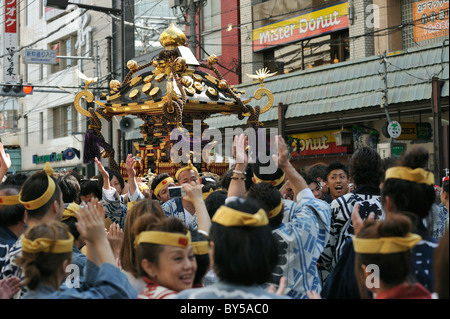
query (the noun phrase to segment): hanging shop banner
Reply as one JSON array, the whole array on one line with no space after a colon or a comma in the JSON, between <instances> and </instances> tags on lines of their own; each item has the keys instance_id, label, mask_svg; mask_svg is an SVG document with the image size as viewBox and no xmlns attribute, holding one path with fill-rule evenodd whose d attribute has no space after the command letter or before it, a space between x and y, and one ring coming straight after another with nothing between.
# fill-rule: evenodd
<instances>
[{"instance_id":1,"label":"hanging shop banner","mask_svg":"<svg viewBox=\"0 0 450 319\"><path fill-rule=\"evenodd\" d=\"M291 18L263 26L252 31L253 39L253 50L254 52L305 39L348 28L349 24L347 15L348 9L348 2L344 2L336 5L330 6Z\"/></svg>"},{"instance_id":2,"label":"hanging shop banner","mask_svg":"<svg viewBox=\"0 0 450 319\"><path fill-rule=\"evenodd\" d=\"M17 54L18 46L18 25L17 0L11 0L5 1L4 8L4 17L3 15L4 23L3 50L4 62L4 82L15 82L19 81L19 69L18 52Z\"/></svg>"},{"instance_id":3,"label":"hanging shop banner","mask_svg":"<svg viewBox=\"0 0 450 319\"><path fill-rule=\"evenodd\" d=\"M41 164L47 162L55 162L60 161L71 160L75 158L76 155L79 159L80 158L80 154L78 149L73 148L68 148L64 151L60 152L52 152L51 154L43 155L32 155L32 162L35 164Z\"/></svg>"},{"instance_id":4,"label":"hanging shop banner","mask_svg":"<svg viewBox=\"0 0 450 319\"><path fill-rule=\"evenodd\" d=\"M417 139L417 130L416 123L400 123L401 127L401 132L400 136L397 137L397 139L406 139L413 140Z\"/></svg>"},{"instance_id":5,"label":"hanging shop banner","mask_svg":"<svg viewBox=\"0 0 450 319\"><path fill-rule=\"evenodd\" d=\"M414 38L415 42L419 42L430 39L449 35L449 0L427 0L413 3Z\"/></svg>"},{"instance_id":6,"label":"hanging shop banner","mask_svg":"<svg viewBox=\"0 0 450 319\"><path fill-rule=\"evenodd\" d=\"M400 122L401 128L401 134L395 139L400 140L424 140L431 139L432 137L432 131L431 124L426 122L416 123L406 123L402 122L401 124Z\"/></svg>"},{"instance_id":7,"label":"hanging shop banner","mask_svg":"<svg viewBox=\"0 0 450 319\"><path fill-rule=\"evenodd\" d=\"M296 134L292 135L288 135L287 139L291 154L292 157L304 156L321 155L329 155L336 154L349 153L351 150L349 146L337 146L334 133L336 130L331 131L322 131Z\"/></svg>"}]
</instances>

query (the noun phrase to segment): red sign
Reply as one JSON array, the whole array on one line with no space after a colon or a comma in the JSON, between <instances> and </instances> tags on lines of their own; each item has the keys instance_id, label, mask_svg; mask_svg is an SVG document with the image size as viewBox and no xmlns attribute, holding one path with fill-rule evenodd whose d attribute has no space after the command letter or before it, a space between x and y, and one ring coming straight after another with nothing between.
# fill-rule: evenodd
<instances>
[{"instance_id":1,"label":"red sign","mask_svg":"<svg viewBox=\"0 0 450 319\"><path fill-rule=\"evenodd\" d=\"M5 0L5 33L17 33L17 0Z\"/></svg>"},{"instance_id":2,"label":"red sign","mask_svg":"<svg viewBox=\"0 0 450 319\"><path fill-rule=\"evenodd\" d=\"M5 0L4 23L3 49L4 63L3 71L4 73L4 82L14 82L18 81L18 58L17 47L18 49L17 19L18 15L17 10L17 0Z\"/></svg>"},{"instance_id":3,"label":"red sign","mask_svg":"<svg viewBox=\"0 0 450 319\"><path fill-rule=\"evenodd\" d=\"M288 144L291 150L291 157L301 156L341 154L342 153L348 153L351 149L347 146L337 146L335 140L334 131L321 131L319 132L303 133L291 135L288 136Z\"/></svg>"},{"instance_id":4,"label":"red sign","mask_svg":"<svg viewBox=\"0 0 450 319\"><path fill-rule=\"evenodd\" d=\"M344 29L349 27L349 23L347 15L348 7L348 1L327 7L304 14L263 26L252 31L253 39L253 51L258 51L310 38Z\"/></svg>"}]
</instances>

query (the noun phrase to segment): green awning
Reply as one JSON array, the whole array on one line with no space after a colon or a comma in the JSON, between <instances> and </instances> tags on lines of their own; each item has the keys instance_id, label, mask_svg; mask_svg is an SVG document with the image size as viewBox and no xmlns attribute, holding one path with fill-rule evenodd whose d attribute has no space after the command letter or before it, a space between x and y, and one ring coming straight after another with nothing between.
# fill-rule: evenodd
<instances>
[{"instance_id":1,"label":"green awning","mask_svg":"<svg viewBox=\"0 0 450 319\"><path fill-rule=\"evenodd\" d=\"M381 105L384 86L383 73L383 65L379 56L369 57L276 76L266 79L263 85L274 94L274 106L267 112L260 115L260 121L264 122L278 120L277 104L282 103L287 105L286 119L325 113L353 110ZM431 80L434 75L444 81L441 97L449 97L449 46L448 42L440 43L429 46L406 50L394 55L387 55L388 69L387 67L388 99L388 105L427 100L431 99ZM212 128L220 128L244 125L248 119L239 120L236 115L225 115L217 114L204 121ZM245 90L245 98L252 97L254 93L259 87L259 83L253 83L236 86L241 90ZM254 106L260 103L261 107L265 103L264 98L259 101L253 100L249 103Z\"/></svg>"}]
</instances>

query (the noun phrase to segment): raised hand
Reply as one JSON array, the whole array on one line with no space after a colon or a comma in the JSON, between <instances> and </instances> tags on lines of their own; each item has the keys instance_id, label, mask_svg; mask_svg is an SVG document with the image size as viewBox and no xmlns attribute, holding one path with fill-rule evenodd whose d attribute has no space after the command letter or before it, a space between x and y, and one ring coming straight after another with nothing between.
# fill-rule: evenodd
<instances>
[{"instance_id":1,"label":"raised hand","mask_svg":"<svg viewBox=\"0 0 450 319\"><path fill-rule=\"evenodd\" d=\"M185 183L181 185L185 190L187 194L182 198L189 201L193 203L196 200L203 200L202 191L202 185L197 183L193 181L189 182L191 183Z\"/></svg>"},{"instance_id":2,"label":"raised hand","mask_svg":"<svg viewBox=\"0 0 450 319\"><path fill-rule=\"evenodd\" d=\"M315 291L306 291L306 294L309 299L322 299L320 295L320 294Z\"/></svg>"},{"instance_id":3,"label":"raised hand","mask_svg":"<svg viewBox=\"0 0 450 319\"><path fill-rule=\"evenodd\" d=\"M88 204L84 205L80 205L80 210L76 213L78 221L77 228L81 236L91 243L94 243L99 240L105 237L105 230L104 226L105 212L101 202L98 201L98 199L92 199Z\"/></svg>"},{"instance_id":4,"label":"raised hand","mask_svg":"<svg viewBox=\"0 0 450 319\"><path fill-rule=\"evenodd\" d=\"M126 170L128 174L128 178L134 178L136 175L134 168L134 164L136 160L134 156L132 154L128 154L127 156L126 163Z\"/></svg>"},{"instance_id":5,"label":"raised hand","mask_svg":"<svg viewBox=\"0 0 450 319\"><path fill-rule=\"evenodd\" d=\"M123 239L123 231L117 223L113 223L112 225L111 223L109 230L106 235L109 242L115 258L117 259L119 256L119 254Z\"/></svg>"},{"instance_id":6,"label":"raised hand","mask_svg":"<svg viewBox=\"0 0 450 319\"><path fill-rule=\"evenodd\" d=\"M82 237L85 238L87 247L87 258L99 266L104 263L108 263L116 265L114 254L107 238L104 226L105 215L105 211L101 203L96 198L86 205L81 205L80 210L76 213L78 221L77 225L77 229Z\"/></svg>"},{"instance_id":7,"label":"raised hand","mask_svg":"<svg viewBox=\"0 0 450 319\"><path fill-rule=\"evenodd\" d=\"M278 155L272 155L272 156L274 160L277 164L279 168L283 169L285 167L289 164L289 158L290 160L289 152L288 148L282 136L278 135L275 138L276 146L277 144Z\"/></svg>"},{"instance_id":8,"label":"raised hand","mask_svg":"<svg viewBox=\"0 0 450 319\"><path fill-rule=\"evenodd\" d=\"M190 202L194 205L195 211L197 215L198 231L199 230L203 231L209 234L209 230L211 226L211 220L206 207L205 203L203 199L202 190L202 185L193 181L189 183L185 183L181 185L185 190L186 194L182 199Z\"/></svg>"},{"instance_id":9,"label":"raised hand","mask_svg":"<svg viewBox=\"0 0 450 319\"><path fill-rule=\"evenodd\" d=\"M275 285L270 285L267 289L268 292L274 293L278 295L284 295L285 289L287 284L287 280L285 276L282 276L280 279L279 286L277 290L275 287Z\"/></svg>"},{"instance_id":10,"label":"raised hand","mask_svg":"<svg viewBox=\"0 0 450 319\"><path fill-rule=\"evenodd\" d=\"M96 156L95 159L94 159L97 165L99 171L102 176L103 180L103 188L107 190L111 189L110 188L110 185L109 174L105 169L100 161L99 161Z\"/></svg>"},{"instance_id":11,"label":"raised hand","mask_svg":"<svg viewBox=\"0 0 450 319\"><path fill-rule=\"evenodd\" d=\"M21 284L21 280L17 277L14 276L6 278L0 280L0 299L10 299L20 290Z\"/></svg>"},{"instance_id":12,"label":"raised hand","mask_svg":"<svg viewBox=\"0 0 450 319\"><path fill-rule=\"evenodd\" d=\"M235 137L233 143L233 154L235 158L236 162L236 164L243 164L246 166L248 163L247 146L248 148L248 136L242 134L240 135Z\"/></svg>"},{"instance_id":13,"label":"raised hand","mask_svg":"<svg viewBox=\"0 0 450 319\"><path fill-rule=\"evenodd\" d=\"M0 172L1 176L0 182L3 177L7 172L11 166L11 160L9 154L8 155L5 151L2 143L0 143Z\"/></svg>"},{"instance_id":14,"label":"raised hand","mask_svg":"<svg viewBox=\"0 0 450 319\"><path fill-rule=\"evenodd\" d=\"M374 212L370 212L366 220L363 220L360 215L359 210L360 205L358 202L354 207L353 209L351 219L352 217L352 222L354 229L355 236L359 234L364 225L370 223L374 223L375 221L375 214Z\"/></svg>"}]
</instances>

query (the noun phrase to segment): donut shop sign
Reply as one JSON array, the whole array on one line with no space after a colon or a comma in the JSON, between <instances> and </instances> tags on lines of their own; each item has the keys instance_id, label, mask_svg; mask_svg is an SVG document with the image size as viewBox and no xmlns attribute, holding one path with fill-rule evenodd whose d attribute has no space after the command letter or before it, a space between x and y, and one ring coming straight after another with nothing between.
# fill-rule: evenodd
<instances>
[{"instance_id":1,"label":"donut shop sign","mask_svg":"<svg viewBox=\"0 0 450 319\"><path fill-rule=\"evenodd\" d=\"M305 39L314 37L343 29L348 28L349 24L347 15L348 11L348 2L344 2L317 10L274 23L263 26L252 31L253 39L253 51L255 52L281 45L283 45Z\"/></svg>"}]
</instances>

